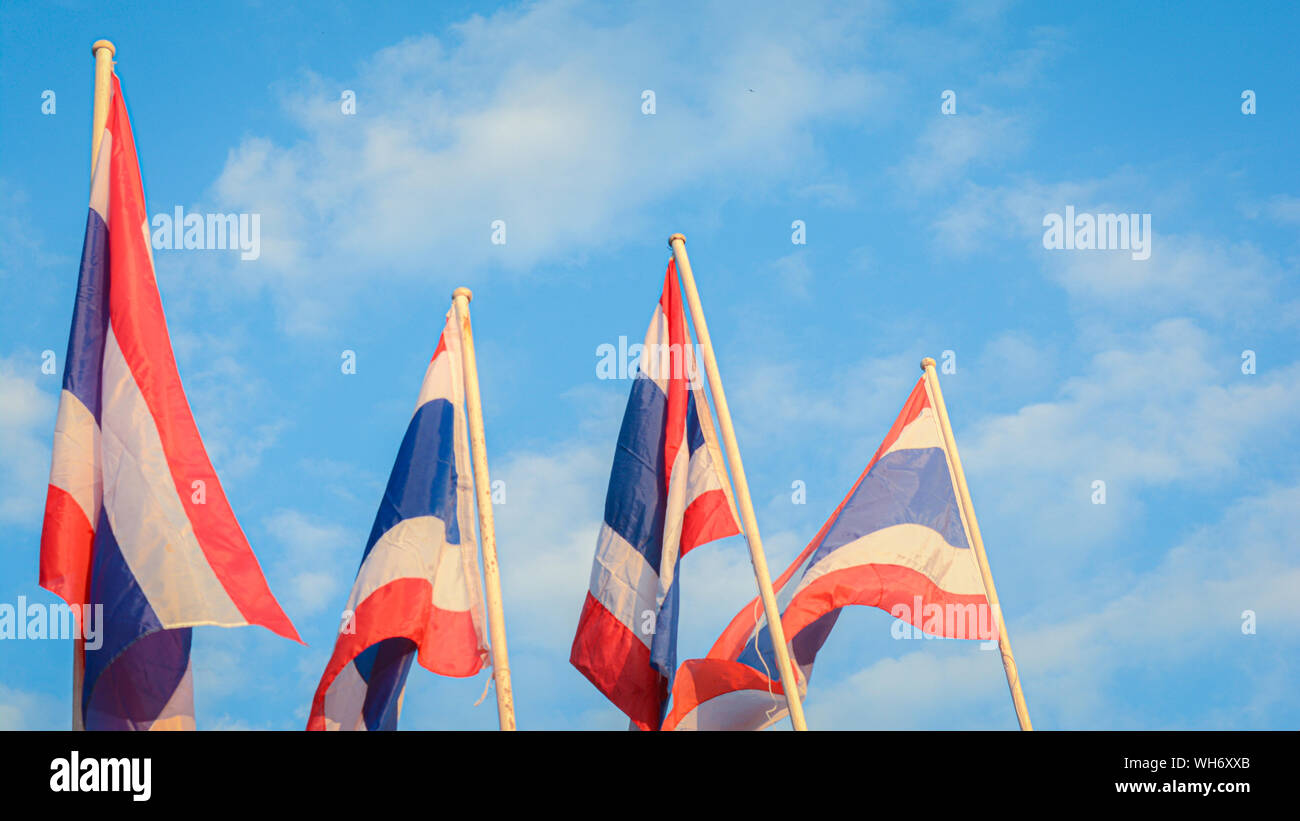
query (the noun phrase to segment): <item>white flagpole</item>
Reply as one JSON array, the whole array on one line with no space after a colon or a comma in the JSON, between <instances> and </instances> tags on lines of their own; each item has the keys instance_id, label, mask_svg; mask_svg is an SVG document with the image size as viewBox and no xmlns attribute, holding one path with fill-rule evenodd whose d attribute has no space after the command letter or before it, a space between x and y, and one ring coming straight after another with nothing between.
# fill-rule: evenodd
<instances>
[{"instance_id":1,"label":"white flagpole","mask_svg":"<svg viewBox=\"0 0 1300 821\"><path fill-rule=\"evenodd\" d=\"M798 686L790 658L778 607L765 557L744 469L707 325L686 250L684 236L677 232L668 239L684 286L693 324L699 340L723 442L735 487L737 502L771 636L792 725L796 731L807 730L800 700Z\"/></svg>"},{"instance_id":2,"label":"white flagpole","mask_svg":"<svg viewBox=\"0 0 1300 821\"><path fill-rule=\"evenodd\" d=\"M92 145L91 178L92 184L102 138L108 116L112 85L111 80L115 51L115 45L110 40L98 40L91 46L95 64L92 121ZM73 731L84 730L84 725L79 695L81 683L84 676L84 643L81 637L74 637L74 651L72 699L72 727Z\"/></svg>"},{"instance_id":3,"label":"white flagpole","mask_svg":"<svg viewBox=\"0 0 1300 821\"><path fill-rule=\"evenodd\" d=\"M459 287L453 293L453 303L456 314L461 346L472 462L483 560L493 669L500 729L514 731L516 727L503 612L499 567L497 557L493 510L475 352L469 310L472 293L469 288Z\"/></svg>"},{"instance_id":4,"label":"white flagpole","mask_svg":"<svg viewBox=\"0 0 1300 821\"><path fill-rule=\"evenodd\" d=\"M996 623L1000 652L1018 721L1021 729L1026 731L1033 730L1021 686L1015 661L971 499L935 369L936 361L928 356L921 363L942 431L946 449L950 457L957 488L958 497L969 529L987 598Z\"/></svg>"}]
</instances>

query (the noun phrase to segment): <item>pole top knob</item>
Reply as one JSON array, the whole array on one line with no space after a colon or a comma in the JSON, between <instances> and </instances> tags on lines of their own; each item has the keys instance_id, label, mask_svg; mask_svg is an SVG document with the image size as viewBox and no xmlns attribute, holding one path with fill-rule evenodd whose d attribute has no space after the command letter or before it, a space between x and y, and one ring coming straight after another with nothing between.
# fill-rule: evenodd
<instances>
[{"instance_id":1,"label":"pole top knob","mask_svg":"<svg viewBox=\"0 0 1300 821\"><path fill-rule=\"evenodd\" d=\"M102 39L95 42L92 46L92 55L97 56L99 49L107 49L109 53L110 57L115 55L115 47L113 43L106 39Z\"/></svg>"},{"instance_id":2,"label":"pole top knob","mask_svg":"<svg viewBox=\"0 0 1300 821\"><path fill-rule=\"evenodd\" d=\"M468 288L463 286L455 289L452 294L453 300L459 297L464 296L467 302L472 301L473 295L472 291Z\"/></svg>"},{"instance_id":3,"label":"pole top knob","mask_svg":"<svg viewBox=\"0 0 1300 821\"><path fill-rule=\"evenodd\" d=\"M685 243L685 236L681 233L674 233L668 238L668 243L671 248L675 240L679 240Z\"/></svg>"},{"instance_id":4,"label":"pole top knob","mask_svg":"<svg viewBox=\"0 0 1300 821\"><path fill-rule=\"evenodd\" d=\"M930 357L926 357L921 360L920 366L922 370L935 367L936 365L936 360Z\"/></svg>"}]
</instances>

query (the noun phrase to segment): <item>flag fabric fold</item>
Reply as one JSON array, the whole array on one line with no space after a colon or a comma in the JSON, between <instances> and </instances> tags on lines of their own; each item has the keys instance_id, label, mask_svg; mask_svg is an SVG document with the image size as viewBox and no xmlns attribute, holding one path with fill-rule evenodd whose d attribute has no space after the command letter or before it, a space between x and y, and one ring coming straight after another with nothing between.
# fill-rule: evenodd
<instances>
[{"instance_id":1,"label":"flag fabric fold","mask_svg":"<svg viewBox=\"0 0 1300 821\"><path fill-rule=\"evenodd\" d=\"M298 634L274 598L208 458L179 379L155 277L139 163L119 80L113 75L108 116L93 176L87 225L53 444L52 462L41 541L40 584L75 607L103 606L103 642L94 649L78 647L83 674L75 684L77 726L87 729L192 729L194 725L189 628L200 625L235 626L258 624L298 642Z\"/></svg>"},{"instance_id":2,"label":"flag fabric fold","mask_svg":"<svg viewBox=\"0 0 1300 821\"><path fill-rule=\"evenodd\" d=\"M662 293L647 331L618 439L590 581L571 651L570 662L642 730L659 728L675 669L680 585L677 569L679 560L697 546L741 532L685 317L675 263L669 262Z\"/></svg>"},{"instance_id":3,"label":"flag fabric fold","mask_svg":"<svg viewBox=\"0 0 1300 821\"><path fill-rule=\"evenodd\" d=\"M952 465L924 376L917 384L867 468L819 532L774 584L787 641L803 697L816 655L846 605L876 606L924 631L949 638L996 640L997 632L957 495ZM662 729L760 730L782 719L787 712L771 638L760 602L756 598L732 620L705 658L685 661L674 680L672 708Z\"/></svg>"},{"instance_id":4,"label":"flag fabric fold","mask_svg":"<svg viewBox=\"0 0 1300 821\"><path fill-rule=\"evenodd\" d=\"M406 679L413 661L435 673L455 677L473 676L489 662L485 612L479 572L473 488L460 343L454 312L449 312L378 510L347 605L346 616L311 706L308 730L396 730Z\"/></svg>"}]
</instances>

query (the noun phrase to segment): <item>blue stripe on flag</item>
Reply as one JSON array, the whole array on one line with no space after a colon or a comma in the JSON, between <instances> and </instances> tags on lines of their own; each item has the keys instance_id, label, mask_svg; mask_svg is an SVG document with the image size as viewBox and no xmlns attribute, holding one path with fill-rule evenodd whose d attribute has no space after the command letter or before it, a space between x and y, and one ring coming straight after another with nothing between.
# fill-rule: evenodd
<instances>
[{"instance_id":1,"label":"blue stripe on flag","mask_svg":"<svg viewBox=\"0 0 1300 821\"><path fill-rule=\"evenodd\" d=\"M99 677L83 714L84 728L91 731L125 731L148 730L166 707L182 681L189 662L192 639L192 628L182 628L149 633L130 644L124 652L111 662Z\"/></svg>"},{"instance_id":2,"label":"blue stripe on flag","mask_svg":"<svg viewBox=\"0 0 1300 821\"><path fill-rule=\"evenodd\" d=\"M108 295L109 291L108 228L98 213L90 208L88 218L69 342L64 364L63 388L74 394L93 415L100 422L102 402L102 359L109 319Z\"/></svg>"},{"instance_id":3,"label":"blue stripe on flag","mask_svg":"<svg viewBox=\"0 0 1300 821\"><path fill-rule=\"evenodd\" d=\"M673 579L657 614L654 634L651 645L651 663L669 682L669 690L677 667L676 659L679 603L679 574L674 572Z\"/></svg>"},{"instance_id":4,"label":"blue stripe on flag","mask_svg":"<svg viewBox=\"0 0 1300 821\"><path fill-rule=\"evenodd\" d=\"M454 409L450 401L444 398L437 398L425 403L417 410L406 431L362 557L362 563L383 534L404 519L432 515L444 521L448 544L461 544L457 514L457 476L453 441Z\"/></svg>"},{"instance_id":5,"label":"blue stripe on flag","mask_svg":"<svg viewBox=\"0 0 1300 821\"><path fill-rule=\"evenodd\" d=\"M416 643L401 636L380 641L368 648L354 660L357 670L368 685L362 709L362 715L367 729L396 731L397 727L400 699L407 677L416 653Z\"/></svg>"},{"instance_id":6,"label":"blue stripe on flag","mask_svg":"<svg viewBox=\"0 0 1300 821\"><path fill-rule=\"evenodd\" d=\"M689 455L693 456L696 451L706 443L698 415L696 403L692 392L689 396L686 424L686 433L689 449Z\"/></svg>"},{"instance_id":7,"label":"blue stripe on flag","mask_svg":"<svg viewBox=\"0 0 1300 821\"><path fill-rule=\"evenodd\" d=\"M630 545L644 556L649 566L659 572L661 558L665 508L662 490L666 474L664 452L666 397L654 381L648 378L640 377L634 379L618 440L607 494L604 521Z\"/></svg>"},{"instance_id":8,"label":"blue stripe on flag","mask_svg":"<svg viewBox=\"0 0 1300 821\"><path fill-rule=\"evenodd\" d=\"M813 661L837 621L842 609L838 608L824 614L803 628L796 636L791 639L793 661L797 664L804 665ZM773 680L779 680L779 673L769 628L765 619L756 638L750 640L736 660L770 676Z\"/></svg>"},{"instance_id":9,"label":"blue stripe on flag","mask_svg":"<svg viewBox=\"0 0 1300 821\"><path fill-rule=\"evenodd\" d=\"M919 524L937 531L955 548L969 548L960 517L954 490L943 451L938 448L900 450L888 453L877 462L846 504L805 567L805 572L836 549L878 530L901 524Z\"/></svg>"}]
</instances>

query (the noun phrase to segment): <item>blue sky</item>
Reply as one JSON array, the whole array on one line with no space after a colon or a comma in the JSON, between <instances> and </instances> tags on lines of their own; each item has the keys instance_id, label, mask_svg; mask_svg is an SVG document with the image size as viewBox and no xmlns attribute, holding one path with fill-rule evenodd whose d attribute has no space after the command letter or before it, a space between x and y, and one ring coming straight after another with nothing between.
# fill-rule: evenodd
<instances>
[{"instance_id":1,"label":"blue sky","mask_svg":"<svg viewBox=\"0 0 1300 821\"><path fill-rule=\"evenodd\" d=\"M643 336L663 279L669 233L684 232L713 334L771 565L782 570L850 488L915 383L920 358L952 352L957 371L941 378L1036 727L1047 728L1296 728L1300 640L1300 462L1293 457L1300 429L1298 185L1294 8L1102 4L770 4L375 4L213 3L181 8L6 2L0 19L0 601L53 599L35 585L41 515L60 376L41 373L42 351L65 351L86 212L93 40L112 38L140 155L149 210L260 213L261 257L203 250L155 251L157 274L183 382L215 466L275 592L310 646L296 646L259 629L195 631L196 698L200 728L300 728L453 287L471 286L491 467L507 492L496 512L519 727L624 729L626 722L567 662L582 602L628 382L596 378L597 347ZM998 657L969 642L893 640L886 612L847 611L821 654L806 706L812 728L1014 728L1015 721ZM59 641L0 641L0 728L67 727L71 650ZM754 589L743 541L735 538L694 551L683 564L681 658L701 655ZM481 679L451 680L415 671L406 694L403 728L493 728L497 719ZM1151 214L1152 252L1044 249L1043 218L1070 206L1079 212ZM491 243L492 221L506 221L506 244ZM792 244L792 221L805 221L807 244ZM355 92L356 114L341 113L342 91ZM340 370L344 350L356 352L356 374ZM1106 504L1093 504L1093 481L1106 482ZM806 483L806 504L792 503L793 482ZM642 114L643 90L655 92L655 113ZM43 91L55 91L55 113L42 114ZM942 112L943 91L955 91L956 113Z\"/></svg>"}]
</instances>

